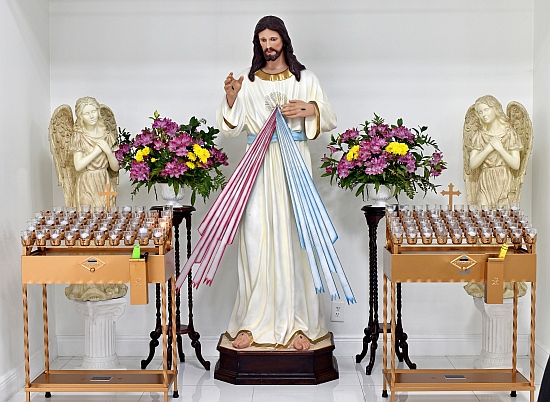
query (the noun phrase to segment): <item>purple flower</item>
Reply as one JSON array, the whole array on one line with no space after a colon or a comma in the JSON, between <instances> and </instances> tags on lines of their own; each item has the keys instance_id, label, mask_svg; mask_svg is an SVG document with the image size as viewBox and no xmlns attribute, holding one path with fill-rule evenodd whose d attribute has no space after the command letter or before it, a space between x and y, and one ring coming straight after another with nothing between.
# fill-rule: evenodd
<instances>
[{"instance_id":1,"label":"purple flower","mask_svg":"<svg viewBox=\"0 0 550 402\"><path fill-rule=\"evenodd\" d=\"M185 163L186 162L181 162L176 159L172 159L174 160L167 162L164 168L161 173L161 176L178 178L184 174L188 169L188 168Z\"/></svg>"},{"instance_id":2,"label":"purple flower","mask_svg":"<svg viewBox=\"0 0 550 402\"><path fill-rule=\"evenodd\" d=\"M187 148L192 142L192 137L188 134L185 133L181 135L173 137L168 144L168 150L174 153L178 156L185 156L188 152Z\"/></svg>"},{"instance_id":3,"label":"purple flower","mask_svg":"<svg viewBox=\"0 0 550 402\"><path fill-rule=\"evenodd\" d=\"M133 145L135 147L144 146L148 146L153 142L154 136L153 134L145 130L142 130L141 134L138 134L134 140Z\"/></svg>"},{"instance_id":4,"label":"purple flower","mask_svg":"<svg viewBox=\"0 0 550 402\"><path fill-rule=\"evenodd\" d=\"M348 141L356 139L359 135L359 134L358 130L354 128L355 129L349 129L345 131L345 132L341 134L341 142L348 142Z\"/></svg>"},{"instance_id":5,"label":"purple flower","mask_svg":"<svg viewBox=\"0 0 550 402\"><path fill-rule=\"evenodd\" d=\"M358 154L357 161L362 162L364 162L371 158L371 152L364 146L363 145L364 141L363 140L360 144L360 148Z\"/></svg>"},{"instance_id":6,"label":"purple flower","mask_svg":"<svg viewBox=\"0 0 550 402\"><path fill-rule=\"evenodd\" d=\"M369 175L375 175L382 174L384 170L388 165L387 160L387 158L384 153L382 156L372 158L367 164L365 168L365 173Z\"/></svg>"},{"instance_id":7,"label":"purple flower","mask_svg":"<svg viewBox=\"0 0 550 402\"><path fill-rule=\"evenodd\" d=\"M441 175L441 171L436 169L431 169L430 171L430 175L434 177L436 177L440 175Z\"/></svg>"},{"instance_id":8,"label":"purple flower","mask_svg":"<svg viewBox=\"0 0 550 402\"><path fill-rule=\"evenodd\" d=\"M209 161L212 160L216 162L216 163L220 163L225 166L229 165L228 164L227 159L228 159L226 153L216 148L211 148L210 151L211 159L210 157Z\"/></svg>"},{"instance_id":9,"label":"purple flower","mask_svg":"<svg viewBox=\"0 0 550 402\"><path fill-rule=\"evenodd\" d=\"M142 162L133 161L131 165L130 172L130 179L132 180L145 181L149 180L150 173L150 169L147 163L142 161Z\"/></svg>"},{"instance_id":10,"label":"purple flower","mask_svg":"<svg viewBox=\"0 0 550 402\"><path fill-rule=\"evenodd\" d=\"M328 148L331 152L331 155L339 151L340 150L335 147L331 145L329 145Z\"/></svg>"},{"instance_id":11,"label":"purple flower","mask_svg":"<svg viewBox=\"0 0 550 402\"><path fill-rule=\"evenodd\" d=\"M386 139L381 137L375 137L370 140L366 140L363 145L366 151L370 152L370 153L375 155L380 154L385 147L388 143Z\"/></svg>"},{"instance_id":12,"label":"purple flower","mask_svg":"<svg viewBox=\"0 0 550 402\"><path fill-rule=\"evenodd\" d=\"M414 143L415 137L415 136L411 131L411 130L403 126L399 126L392 129L392 133L391 135L396 139L402 139L407 141L410 143Z\"/></svg>"},{"instance_id":13,"label":"purple flower","mask_svg":"<svg viewBox=\"0 0 550 402\"><path fill-rule=\"evenodd\" d=\"M383 138L391 137L391 131L388 125L384 124L380 124L382 125L375 126L371 126L368 130L368 135L373 138L378 137L385 137Z\"/></svg>"},{"instance_id":14,"label":"purple flower","mask_svg":"<svg viewBox=\"0 0 550 402\"><path fill-rule=\"evenodd\" d=\"M159 138L157 138L153 140L153 148L156 150L160 150L165 148L166 147L166 143L161 139Z\"/></svg>"},{"instance_id":15,"label":"purple flower","mask_svg":"<svg viewBox=\"0 0 550 402\"><path fill-rule=\"evenodd\" d=\"M416 160L412 154L408 153L399 157L396 159L400 162L405 164L408 172L410 173L414 173L415 172L417 167L416 164Z\"/></svg>"},{"instance_id":16,"label":"purple flower","mask_svg":"<svg viewBox=\"0 0 550 402\"><path fill-rule=\"evenodd\" d=\"M118 161L121 162L124 158L126 156L130 153L131 149L130 144L126 143L122 143L119 145L119 149L116 151L115 152L115 156Z\"/></svg>"},{"instance_id":17,"label":"purple flower","mask_svg":"<svg viewBox=\"0 0 550 402\"><path fill-rule=\"evenodd\" d=\"M442 152L438 151L435 151L432 155L429 161L429 163L433 166L439 165L442 160L442 156L443 158Z\"/></svg>"},{"instance_id":18,"label":"purple flower","mask_svg":"<svg viewBox=\"0 0 550 402\"><path fill-rule=\"evenodd\" d=\"M172 120L168 118L164 118L162 119L155 119L152 125L153 130L154 129L158 129L163 131L171 137L173 137L178 130L179 128L178 124L172 121Z\"/></svg>"},{"instance_id":19,"label":"purple flower","mask_svg":"<svg viewBox=\"0 0 550 402\"><path fill-rule=\"evenodd\" d=\"M347 158L343 157L339 162L337 168L337 172L339 177L343 178L347 177L349 174L349 170L353 168L354 166L354 161L348 161Z\"/></svg>"}]
</instances>

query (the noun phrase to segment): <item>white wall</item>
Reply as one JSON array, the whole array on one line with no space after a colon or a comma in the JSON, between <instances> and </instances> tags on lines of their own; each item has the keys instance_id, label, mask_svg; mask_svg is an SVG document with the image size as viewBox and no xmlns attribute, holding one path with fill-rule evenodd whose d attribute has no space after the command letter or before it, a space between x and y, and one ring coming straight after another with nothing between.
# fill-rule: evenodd
<instances>
[{"instance_id":1,"label":"white wall","mask_svg":"<svg viewBox=\"0 0 550 402\"><path fill-rule=\"evenodd\" d=\"M359 1L253 1L83 1L51 0L51 111L64 102L73 106L77 98L88 94L113 108L119 125L135 133L147 124L155 109L181 123L193 115L204 117L213 124L215 109L223 95L222 82L229 71L239 72L250 64L252 33L257 20L264 15L275 14L285 19L299 60L318 75L339 118L339 131L357 125L377 113L392 123L401 116L409 126L426 125L443 150L450 167L437 182L444 186L451 182L463 193L455 203L467 203L462 175L462 127L466 110L480 95L494 94L504 105L513 100L523 103L530 113L533 109L533 1L501 0L448 2L419 0L397 2ZM479 353L481 316L459 284L413 284L404 286L404 329L410 334L411 354ZM357 353L368 313L368 271L367 228L360 208L366 203L351 193L332 187L317 169L313 176L340 236L336 246L359 303L345 308L346 322L330 324L342 354ZM195 324L211 356L220 333L225 330L236 292L235 250L234 246L227 252L212 288L201 287L195 295ZM117 325L123 353L142 354L154 318L153 305L129 308ZM61 353L79 350L83 331L77 315L57 287L57 310L69 319L57 322ZM245 139L219 139L229 156L232 170L242 155ZM531 212L532 174L529 170L522 193L522 207ZM327 137L311 144L313 162L319 166L327 141ZM123 173L118 204L130 203L128 174ZM194 222L195 229L213 200L204 205L198 202ZM441 195L429 194L424 201L419 196L414 203L447 203ZM151 206L156 200L144 192L132 202ZM528 320L523 316L519 331L524 341L528 332ZM61 189L54 189L54 203L62 203ZM145 312L150 318L148 324L143 319ZM125 349L131 340L136 347Z\"/></svg>"},{"instance_id":2,"label":"white wall","mask_svg":"<svg viewBox=\"0 0 550 402\"><path fill-rule=\"evenodd\" d=\"M52 194L47 129L50 114L49 69L50 64L49 17L49 2L42 0L5 0L0 2L0 118L3 123L0 137L2 145L2 168L0 172L0 187L3 193L0 211L0 268L1 272L0 289L0 375L0 392L2 396L11 395L23 386L23 323L21 281L21 244L19 238L21 230L25 228L25 222L34 216L34 211L52 204ZM31 353L36 367L43 359L41 287L31 286L29 290L29 305L32 323L31 330ZM52 314L53 333L55 337L55 320Z\"/></svg>"},{"instance_id":3,"label":"white wall","mask_svg":"<svg viewBox=\"0 0 550 402\"><path fill-rule=\"evenodd\" d=\"M537 330L537 343L543 356L547 356L550 352L550 317L547 307L550 302L550 293L548 289L550 278L547 267L550 254L550 250L545 246L550 235L550 219L548 213L547 201L550 194L548 160L547 156L550 149L549 135L550 131L550 120L548 116L548 111L550 103L550 28L545 17L550 14L550 4L543 0L536 0L534 26L535 37L534 48L534 102L533 123L535 134L535 151L533 155L533 187L536 191L537 198L542 201L533 204L533 219L539 229L540 237L545 242L540 244L537 250L538 255Z\"/></svg>"}]
</instances>

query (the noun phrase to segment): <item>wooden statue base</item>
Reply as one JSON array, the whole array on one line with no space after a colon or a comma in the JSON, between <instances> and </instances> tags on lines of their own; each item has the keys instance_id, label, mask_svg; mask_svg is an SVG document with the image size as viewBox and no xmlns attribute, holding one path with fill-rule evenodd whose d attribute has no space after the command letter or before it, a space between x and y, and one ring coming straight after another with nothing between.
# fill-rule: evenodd
<instances>
[{"instance_id":1,"label":"wooden statue base","mask_svg":"<svg viewBox=\"0 0 550 402\"><path fill-rule=\"evenodd\" d=\"M278 349L252 346L245 349L235 349L225 334L221 335L217 348L220 353L220 357L216 365L214 375L215 379L237 385L314 385L334 380L339 378L337 363L336 359L333 355L334 346L332 332L330 337L312 346L310 350L300 351L289 349Z\"/></svg>"}]
</instances>

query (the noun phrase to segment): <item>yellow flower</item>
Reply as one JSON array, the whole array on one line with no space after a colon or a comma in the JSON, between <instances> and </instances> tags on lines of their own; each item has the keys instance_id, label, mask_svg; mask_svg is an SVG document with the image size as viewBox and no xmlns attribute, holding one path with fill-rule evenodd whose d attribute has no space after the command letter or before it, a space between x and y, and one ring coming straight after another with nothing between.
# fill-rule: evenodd
<instances>
[{"instance_id":1,"label":"yellow flower","mask_svg":"<svg viewBox=\"0 0 550 402\"><path fill-rule=\"evenodd\" d=\"M347 160L350 161L357 159L358 155L359 147L360 149L359 145L354 145L356 146L351 147L346 157Z\"/></svg>"},{"instance_id":2,"label":"yellow flower","mask_svg":"<svg viewBox=\"0 0 550 402\"><path fill-rule=\"evenodd\" d=\"M195 161L197 158L197 156L192 152L188 152L187 154L187 158L191 161Z\"/></svg>"},{"instance_id":3,"label":"yellow flower","mask_svg":"<svg viewBox=\"0 0 550 402\"><path fill-rule=\"evenodd\" d=\"M145 147L142 149L137 150L135 158L136 161L141 162L143 161L144 157L150 154L150 149L149 147Z\"/></svg>"},{"instance_id":4,"label":"yellow flower","mask_svg":"<svg viewBox=\"0 0 550 402\"><path fill-rule=\"evenodd\" d=\"M158 160L155 158L151 158L151 162L155 162Z\"/></svg>"},{"instance_id":5,"label":"yellow flower","mask_svg":"<svg viewBox=\"0 0 550 402\"><path fill-rule=\"evenodd\" d=\"M187 160L186 165L191 169L195 169L196 166L195 163L188 161Z\"/></svg>"},{"instance_id":6,"label":"yellow flower","mask_svg":"<svg viewBox=\"0 0 550 402\"><path fill-rule=\"evenodd\" d=\"M193 151L195 154L203 164L206 163L210 155L209 151L207 149L203 148L198 144L194 144L193 147Z\"/></svg>"},{"instance_id":7,"label":"yellow flower","mask_svg":"<svg viewBox=\"0 0 550 402\"><path fill-rule=\"evenodd\" d=\"M408 152L409 148L408 148L407 144L396 142L390 142L385 149L386 152L397 155L404 155Z\"/></svg>"}]
</instances>

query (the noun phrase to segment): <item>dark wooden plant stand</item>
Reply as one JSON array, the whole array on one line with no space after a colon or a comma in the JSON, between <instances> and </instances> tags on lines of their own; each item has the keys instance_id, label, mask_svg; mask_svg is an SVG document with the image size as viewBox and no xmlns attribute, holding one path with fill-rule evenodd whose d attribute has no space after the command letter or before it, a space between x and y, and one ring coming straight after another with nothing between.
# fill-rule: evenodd
<instances>
[{"instance_id":1,"label":"dark wooden plant stand","mask_svg":"<svg viewBox=\"0 0 550 402\"><path fill-rule=\"evenodd\" d=\"M370 375L374 366L379 337L383 330L383 325L379 323L378 310L378 273L377 250L377 231L379 222L385 214L385 208L367 205L362 208L365 215L369 232L369 318L367 327L364 329L363 348L361 353L356 356L356 363L360 363L366 355L368 351L368 345L371 344L369 364L366 367L366 375ZM396 354L400 362L404 361L410 369L416 369L416 364L411 362L408 353L407 334L403 331L401 313L401 283L397 283L397 304L396 334L395 338L396 348Z\"/></svg>"},{"instance_id":2,"label":"dark wooden plant stand","mask_svg":"<svg viewBox=\"0 0 550 402\"><path fill-rule=\"evenodd\" d=\"M289 349L279 350L268 350L252 347L240 350L232 347L230 341L222 333L217 349L220 353L220 358L217 363L214 373L214 378L219 380L238 385L314 385L337 379L339 378L337 363L336 359L333 355L334 345L332 334L330 334L330 339L320 342L319 346L305 351L298 351Z\"/></svg>"},{"instance_id":3,"label":"dark wooden plant stand","mask_svg":"<svg viewBox=\"0 0 550 402\"><path fill-rule=\"evenodd\" d=\"M195 354L200 362L206 370L210 370L210 362L203 358L201 350L200 334L194 329L193 314L192 273L190 271L187 279L188 291L188 325L181 324L180 307L180 292L176 292L176 327L178 355L181 362L185 362L181 335L187 334L191 340L191 345L195 350ZM186 223L187 245L187 259L191 253L191 213L197 209L191 206L183 206L173 208L173 223L175 243L175 276L178 277L180 272L180 253L179 230L180 225L184 219ZM155 328L150 334L151 340L149 346L150 350L147 358L141 361L141 368L145 369L151 361L155 354L155 350L159 343L159 339L161 335L161 317L160 313L161 309L160 285L156 284L156 323ZM172 301L170 294L171 290L169 286L168 293L168 300L169 312ZM168 355L170 359L167 366L171 368L171 346L168 347ZM151 210L162 210L163 206L152 206ZM167 344L171 345L171 338Z\"/></svg>"}]
</instances>

